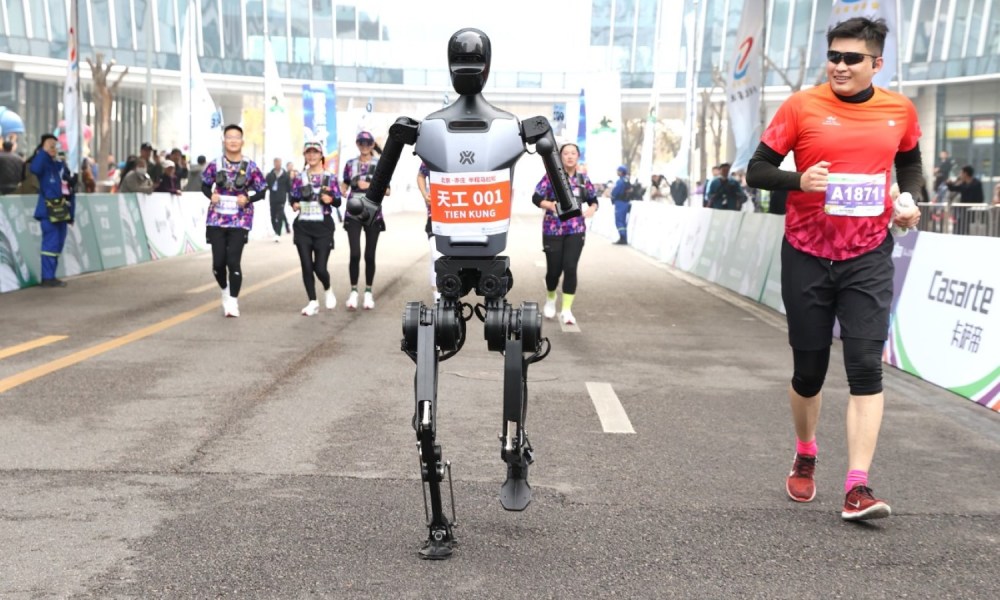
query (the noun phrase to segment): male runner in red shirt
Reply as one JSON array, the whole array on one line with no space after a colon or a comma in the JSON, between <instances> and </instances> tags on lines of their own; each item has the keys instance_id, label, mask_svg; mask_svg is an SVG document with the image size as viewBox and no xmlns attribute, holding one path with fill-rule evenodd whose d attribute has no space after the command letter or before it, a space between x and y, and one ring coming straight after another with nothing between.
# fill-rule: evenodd
<instances>
[{"instance_id":1,"label":"male runner in red shirt","mask_svg":"<svg viewBox=\"0 0 1000 600\"><path fill-rule=\"evenodd\" d=\"M890 505L874 496L867 483L883 413L881 354L887 334L893 290L892 237L887 234L890 222L904 228L915 227L921 215L915 206L894 212L889 192L891 168L894 162L900 189L918 199L923 180L919 145L920 130L914 106L906 97L872 85L873 76L883 68L882 50L888 30L884 21L854 18L841 22L828 32L827 84L795 93L784 102L764 134L747 171L747 184L758 189L788 190L785 236L782 245L782 290L794 367L790 391L792 414L797 437L796 454L785 488L793 501L808 502L815 498L816 431L822 399L821 390L828 368L834 318L839 319L850 394L847 410L848 473L845 482L846 497L841 517L846 520L863 520L890 516ZM783 157L794 150L797 173L778 169Z\"/></svg>"}]
</instances>

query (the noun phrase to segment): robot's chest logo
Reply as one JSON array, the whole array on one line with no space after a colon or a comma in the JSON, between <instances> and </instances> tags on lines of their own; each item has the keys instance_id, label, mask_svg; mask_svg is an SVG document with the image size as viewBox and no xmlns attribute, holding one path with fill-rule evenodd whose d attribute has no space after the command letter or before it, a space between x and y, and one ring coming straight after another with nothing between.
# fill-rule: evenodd
<instances>
[{"instance_id":1,"label":"robot's chest logo","mask_svg":"<svg viewBox=\"0 0 1000 600\"><path fill-rule=\"evenodd\" d=\"M474 164L475 160L474 151L460 151L460 164Z\"/></svg>"}]
</instances>

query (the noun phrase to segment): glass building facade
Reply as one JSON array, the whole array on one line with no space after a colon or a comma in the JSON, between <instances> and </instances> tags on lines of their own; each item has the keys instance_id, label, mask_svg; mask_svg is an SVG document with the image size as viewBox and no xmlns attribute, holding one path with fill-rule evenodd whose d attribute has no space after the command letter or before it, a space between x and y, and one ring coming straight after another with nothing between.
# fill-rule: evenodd
<instances>
[{"instance_id":1,"label":"glass building facade","mask_svg":"<svg viewBox=\"0 0 1000 600\"><path fill-rule=\"evenodd\" d=\"M495 36L495 40L512 38L526 50L516 60L496 59L490 87L542 103L560 94L569 100L588 71L611 68L621 73L623 102L643 106L655 86L662 103L678 103L692 76L697 88L713 89L713 71L725 74L743 9L744 0L606 0L547 2L513 0L485 15L489 8L455 0L430 0L426 3L382 0L80 0L80 53L84 58L100 53L129 68L133 78L147 66L178 76L183 30L188 11L195 11L198 26L197 49L205 76L227 76L227 84L212 94L239 94L262 76L264 39L271 39L281 76L291 82L334 82L346 94L356 88L362 104L389 83L398 99L408 91L448 90L448 77L443 60L444 40L428 23L461 24L465 19L492 32L508 25L524 31ZM1000 177L997 143L1000 120L1000 0L900 0L899 48L905 92L918 104L926 138L933 139L932 149L948 149L990 177ZM65 60L70 0L0 0L0 106L37 108L24 115L31 137L57 121L61 87L56 65ZM826 0L768 0L766 18L767 86L776 94L790 81L811 85L822 78L824 35L834 2ZM116 149L138 147L135 130L124 119L151 113L143 105L143 90L133 81L117 95L115 124L129 133L114 132ZM179 85L158 76L154 104L174 98ZM695 73L686 72L694 57Z\"/></svg>"}]
</instances>

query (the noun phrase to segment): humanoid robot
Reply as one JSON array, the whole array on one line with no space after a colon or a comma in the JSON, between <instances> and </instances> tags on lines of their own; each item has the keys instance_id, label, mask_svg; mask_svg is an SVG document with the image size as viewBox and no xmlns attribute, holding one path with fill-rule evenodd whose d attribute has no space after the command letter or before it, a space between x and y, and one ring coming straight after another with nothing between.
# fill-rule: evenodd
<instances>
[{"instance_id":1,"label":"humanoid robot","mask_svg":"<svg viewBox=\"0 0 1000 600\"><path fill-rule=\"evenodd\" d=\"M532 143L539 154L559 199L561 219L580 215L580 208L560 163L554 135L546 118L536 117L521 122L512 114L490 105L481 94L489 74L492 44L484 32L474 29L463 29L452 35L448 43L448 61L453 88L459 95L455 102L420 121L401 116L390 128L388 138L367 192L348 199L347 211L364 221L375 216L404 146L412 144L429 169L432 227L441 256L435 263L440 299L431 308L420 302L407 302L403 317L402 349L415 363L415 428L429 535L419 554L426 559L445 559L452 555L455 495L451 492L451 519L443 511L441 483L447 475L451 491L451 469L436 441L437 384L439 363L458 354L466 339L466 323L474 315L483 321L488 349L504 355L503 419L500 437L501 459L507 463L507 477L500 490L500 502L505 510L523 511L532 499L527 477L533 453L524 426L527 404L527 366L546 357L551 345L541 334L541 316L536 302L524 302L516 310L504 299L513 283L509 257L499 255L505 248L511 213L511 182L514 165ZM460 300L472 290L485 299L474 307Z\"/></svg>"}]
</instances>

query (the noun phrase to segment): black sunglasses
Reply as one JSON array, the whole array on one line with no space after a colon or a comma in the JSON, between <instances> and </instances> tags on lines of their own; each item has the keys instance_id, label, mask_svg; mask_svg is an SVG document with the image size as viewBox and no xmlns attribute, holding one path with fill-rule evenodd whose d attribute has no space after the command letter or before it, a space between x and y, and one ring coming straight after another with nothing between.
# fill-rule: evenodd
<instances>
[{"instance_id":1,"label":"black sunglasses","mask_svg":"<svg viewBox=\"0 0 1000 600\"><path fill-rule=\"evenodd\" d=\"M849 66L859 64L867 57L872 58L874 63L874 59L880 58L874 55L854 52L842 52L829 50L827 53L827 57L828 61L836 65L842 61Z\"/></svg>"}]
</instances>

